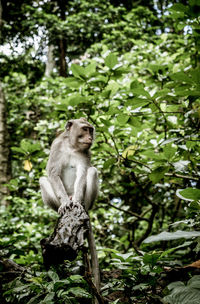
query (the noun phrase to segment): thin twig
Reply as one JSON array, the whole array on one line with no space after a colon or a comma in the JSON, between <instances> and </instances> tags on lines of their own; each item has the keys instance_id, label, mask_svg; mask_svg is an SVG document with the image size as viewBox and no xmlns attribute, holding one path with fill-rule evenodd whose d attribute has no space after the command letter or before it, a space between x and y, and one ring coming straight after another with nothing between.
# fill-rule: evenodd
<instances>
[{"instance_id":1,"label":"thin twig","mask_svg":"<svg viewBox=\"0 0 200 304\"><path fill-rule=\"evenodd\" d=\"M186 179L198 181L200 178L200 177L187 176L185 175L173 173L165 173L165 176L169 176L174 177Z\"/></svg>"}]
</instances>

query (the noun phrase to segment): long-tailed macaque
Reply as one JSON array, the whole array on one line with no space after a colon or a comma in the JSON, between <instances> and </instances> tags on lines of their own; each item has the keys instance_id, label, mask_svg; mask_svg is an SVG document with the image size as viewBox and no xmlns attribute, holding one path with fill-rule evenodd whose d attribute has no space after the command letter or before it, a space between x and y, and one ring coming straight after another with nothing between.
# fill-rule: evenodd
<instances>
[{"instance_id":1,"label":"long-tailed macaque","mask_svg":"<svg viewBox=\"0 0 200 304\"><path fill-rule=\"evenodd\" d=\"M53 142L51 147L49 159L47 165L47 177L41 177L39 180L42 194L42 198L45 203L60 214L64 214L67 208L72 208L77 202L83 204L86 210L87 211L92 205L98 194L98 177L96 168L91 166L91 157L90 148L93 142L94 136L94 127L84 118L77 119L68 121L64 132L59 135Z\"/></svg>"}]
</instances>

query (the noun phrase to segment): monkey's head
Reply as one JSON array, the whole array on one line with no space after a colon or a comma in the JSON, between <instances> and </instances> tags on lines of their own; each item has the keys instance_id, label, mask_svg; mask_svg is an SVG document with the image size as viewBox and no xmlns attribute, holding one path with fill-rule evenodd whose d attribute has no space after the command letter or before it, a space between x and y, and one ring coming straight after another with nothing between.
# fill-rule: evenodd
<instances>
[{"instance_id":1,"label":"monkey's head","mask_svg":"<svg viewBox=\"0 0 200 304\"><path fill-rule=\"evenodd\" d=\"M66 126L66 130L68 135L69 142L72 147L78 151L88 151L90 148L93 142L94 136L94 128L85 118L81 118L79 119L71 120L67 122Z\"/></svg>"}]
</instances>

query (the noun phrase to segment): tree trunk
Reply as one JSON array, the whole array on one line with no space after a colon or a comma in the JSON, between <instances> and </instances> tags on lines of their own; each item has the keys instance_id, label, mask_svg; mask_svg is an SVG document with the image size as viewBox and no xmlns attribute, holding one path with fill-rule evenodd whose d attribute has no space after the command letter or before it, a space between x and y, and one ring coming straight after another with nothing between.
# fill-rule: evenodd
<instances>
[{"instance_id":1,"label":"tree trunk","mask_svg":"<svg viewBox=\"0 0 200 304\"><path fill-rule=\"evenodd\" d=\"M63 37L67 34L63 32L59 40L59 49L60 55L59 53L60 61L59 59L60 67L60 76L65 77L67 76L67 72L66 55L66 39ZM66 19L66 6L68 2L69 1L63 0L58 0L57 3L58 3L60 16L62 21L65 21Z\"/></svg>"},{"instance_id":2,"label":"tree trunk","mask_svg":"<svg viewBox=\"0 0 200 304\"><path fill-rule=\"evenodd\" d=\"M50 77L52 72L53 72L54 66L55 68L54 56L53 51L54 53L54 46L53 44L49 44L48 47L47 59L45 71L45 75L46 77Z\"/></svg>"},{"instance_id":3,"label":"tree trunk","mask_svg":"<svg viewBox=\"0 0 200 304\"><path fill-rule=\"evenodd\" d=\"M8 142L9 136L7 129L6 122L6 102L4 96L3 91L0 83L0 198L1 204L6 204L5 196L9 194L8 188L4 185L9 182L10 177L9 154L9 146Z\"/></svg>"},{"instance_id":4,"label":"tree trunk","mask_svg":"<svg viewBox=\"0 0 200 304\"><path fill-rule=\"evenodd\" d=\"M59 41L59 47L60 55L59 53L60 59L60 76L65 77L67 76L66 69L67 68L66 63L66 44L63 38L62 37Z\"/></svg>"},{"instance_id":5,"label":"tree trunk","mask_svg":"<svg viewBox=\"0 0 200 304\"><path fill-rule=\"evenodd\" d=\"M0 41L1 43L2 35L3 21L2 17L3 13L2 1L0 0Z\"/></svg>"},{"instance_id":6,"label":"tree trunk","mask_svg":"<svg viewBox=\"0 0 200 304\"><path fill-rule=\"evenodd\" d=\"M2 23L2 14L3 12L1 0L0 1L0 29L1 31Z\"/></svg>"},{"instance_id":7,"label":"tree trunk","mask_svg":"<svg viewBox=\"0 0 200 304\"><path fill-rule=\"evenodd\" d=\"M59 218L56 226L53 233L48 238L42 239L40 243L42 248L43 260L44 264L48 270L51 265L62 264L66 260L73 261L77 256L79 251L81 250L85 252L84 242L84 238L87 233L88 242L91 256L92 269L92 273L94 278L94 284L90 278L90 275L86 275L88 281L93 291L96 298L95 300L95 304L104 303L103 299L100 294L100 273L97 253L96 249L94 235L93 237L92 227L90 223L89 216L81 204L77 203L73 208L66 211L64 215ZM88 268L86 272L90 273L89 269ZM86 264L85 266L87 269L88 267Z\"/></svg>"},{"instance_id":8,"label":"tree trunk","mask_svg":"<svg viewBox=\"0 0 200 304\"><path fill-rule=\"evenodd\" d=\"M72 261L76 258L79 251L83 249L84 245L84 236L86 232L89 228L89 217L82 205L77 203L75 207L66 211L64 215L59 218L56 226L52 235L49 237L41 240L41 244L44 264L45 264L47 268L55 264L62 264L66 259Z\"/></svg>"}]
</instances>

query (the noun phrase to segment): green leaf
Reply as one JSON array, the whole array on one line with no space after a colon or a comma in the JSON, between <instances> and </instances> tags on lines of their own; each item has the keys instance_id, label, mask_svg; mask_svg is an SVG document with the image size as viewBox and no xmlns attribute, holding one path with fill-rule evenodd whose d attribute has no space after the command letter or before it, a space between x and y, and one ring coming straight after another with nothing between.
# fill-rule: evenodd
<instances>
[{"instance_id":1,"label":"green leaf","mask_svg":"<svg viewBox=\"0 0 200 304\"><path fill-rule=\"evenodd\" d=\"M40 301L42 297L42 293L40 293L30 299L27 303L26 301L26 304L37 304L42 302Z\"/></svg>"},{"instance_id":2,"label":"green leaf","mask_svg":"<svg viewBox=\"0 0 200 304\"><path fill-rule=\"evenodd\" d=\"M116 164L116 159L114 158L110 158L104 162L103 168L106 169L111 168L111 167L115 162Z\"/></svg>"},{"instance_id":3,"label":"green leaf","mask_svg":"<svg viewBox=\"0 0 200 304\"><path fill-rule=\"evenodd\" d=\"M194 82L198 85L199 85L200 81L200 68L196 68L196 69L190 71L191 76Z\"/></svg>"},{"instance_id":4,"label":"green leaf","mask_svg":"<svg viewBox=\"0 0 200 304\"><path fill-rule=\"evenodd\" d=\"M190 210L195 212L200 210L200 203L199 203L196 201L192 201L189 206Z\"/></svg>"},{"instance_id":5,"label":"green leaf","mask_svg":"<svg viewBox=\"0 0 200 304\"><path fill-rule=\"evenodd\" d=\"M81 80L74 77L69 77L65 79L65 82L69 88L78 88L85 83L84 82L84 81Z\"/></svg>"},{"instance_id":6,"label":"green leaf","mask_svg":"<svg viewBox=\"0 0 200 304\"><path fill-rule=\"evenodd\" d=\"M59 280L59 278L56 272L50 271L48 271L48 276L51 278L54 283Z\"/></svg>"},{"instance_id":7,"label":"green leaf","mask_svg":"<svg viewBox=\"0 0 200 304\"><path fill-rule=\"evenodd\" d=\"M192 200L196 201L200 200L200 189L192 188L187 188L183 190L182 189L178 189L176 192L176 195L180 198L185 200L194 201Z\"/></svg>"},{"instance_id":8,"label":"green leaf","mask_svg":"<svg viewBox=\"0 0 200 304\"><path fill-rule=\"evenodd\" d=\"M23 139L20 143L20 149L19 147L18 152L22 152L23 151L31 153L38 151L42 150L41 149L40 143L32 143L32 142L25 139ZM16 152L16 147L15 150Z\"/></svg>"},{"instance_id":9,"label":"green leaf","mask_svg":"<svg viewBox=\"0 0 200 304\"><path fill-rule=\"evenodd\" d=\"M156 253L148 254L146 253L143 257L143 262L148 265L151 264L149 265L155 266L157 261L158 261L158 260L160 256L160 254Z\"/></svg>"},{"instance_id":10,"label":"green leaf","mask_svg":"<svg viewBox=\"0 0 200 304\"><path fill-rule=\"evenodd\" d=\"M55 299L54 298L55 294L55 292L48 292L48 293L44 299L44 300L40 302L42 303L48 304L52 304L55 302L51 300Z\"/></svg>"},{"instance_id":11,"label":"green leaf","mask_svg":"<svg viewBox=\"0 0 200 304\"><path fill-rule=\"evenodd\" d=\"M133 256L133 253L128 253L124 254L117 252L118 253L113 253L112 256L114 258L118 258L120 261L125 262L132 260Z\"/></svg>"},{"instance_id":12,"label":"green leaf","mask_svg":"<svg viewBox=\"0 0 200 304\"><path fill-rule=\"evenodd\" d=\"M76 94L69 96L67 99L69 105L74 106L79 105L77 104L88 102L88 98L79 94Z\"/></svg>"},{"instance_id":13,"label":"green leaf","mask_svg":"<svg viewBox=\"0 0 200 304\"><path fill-rule=\"evenodd\" d=\"M117 66L118 60L118 59L116 55L112 53L110 53L105 59L105 64L108 68L113 69L116 64Z\"/></svg>"},{"instance_id":14,"label":"green leaf","mask_svg":"<svg viewBox=\"0 0 200 304\"><path fill-rule=\"evenodd\" d=\"M88 80L88 84L89 83L93 84L101 82L103 83L107 83L108 81L108 77L103 75L99 75L99 73L97 76L93 77L92 78Z\"/></svg>"},{"instance_id":15,"label":"green leaf","mask_svg":"<svg viewBox=\"0 0 200 304\"><path fill-rule=\"evenodd\" d=\"M22 149L23 150L27 152L28 152L31 146L30 142L26 141L28 140L23 139L20 143L20 146Z\"/></svg>"},{"instance_id":16,"label":"green leaf","mask_svg":"<svg viewBox=\"0 0 200 304\"><path fill-rule=\"evenodd\" d=\"M150 243L160 241L166 241L175 240L183 238L188 239L195 237L199 237L200 235L200 231L183 231L179 230L175 232L167 232L165 231L159 234L150 236L150 237L147 238L142 242L146 243Z\"/></svg>"},{"instance_id":17,"label":"green leaf","mask_svg":"<svg viewBox=\"0 0 200 304\"><path fill-rule=\"evenodd\" d=\"M92 77L90 76L96 72L96 68L97 64L95 61L91 63L85 67L85 73L87 77Z\"/></svg>"},{"instance_id":18,"label":"green leaf","mask_svg":"<svg viewBox=\"0 0 200 304\"><path fill-rule=\"evenodd\" d=\"M136 98L134 98L127 100L125 104L127 105L125 106L132 106L133 109L140 107L142 107L150 103L152 101L142 98L134 97Z\"/></svg>"},{"instance_id":19,"label":"green leaf","mask_svg":"<svg viewBox=\"0 0 200 304\"><path fill-rule=\"evenodd\" d=\"M159 182L164 176L164 174L168 171L168 167L166 167L162 166L157 168L151 173L150 173L149 177L152 182L155 183Z\"/></svg>"},{"instance_id":20,"label":"green leaf","mask_svg":"<svg viewBox=\"0 0 200 304\"><path fill-rule=\"evenodd\" d=\"M84 282L84 280L82 276L80 275L71 275L69 278L69 280L76 283L80 283Z\"/></svg>"},{"instance_id":21,"label":"green leaf","mask_svg":"<svg viewBox=\"0 0 200 304\"><path fill-rule=\"evenodd\" d=\"M180 12L187 12L188 11L188 7L180 3L176 3L169 9L172 10Z\"/></svg>"},{"instance_id":22,"label":"green leaf","mask_svg":"<svg viewBox=\"0 0 200 304\"><path fill-rule=\"evenodd\" d=\"M191 78L183 72L177 72L170 76L172 78L170 79L176 80L182 82L189 83L193 83L193 82L192 78Z\"/></svg>"},{"instance_id":23,"label":"green leaf","mask_svg":"<svg viewBox=\"0 0 200 304\"><path fill-rule=\"evenodd\" d=\"M147 157L151 159L158 160L162 160L166 159L164 158L162 153L156 153L152 150L148 150L140 152L140 155L145 155L143 156Z\"/></svg>"},{"instance_id":24,"label":"green leaf","mask_svg":"<svg viewBox=\"0 0 200 304\"><path fill-rule=\"evenodd\" d=\"M84 67L81 66L76 64L72 64L71 66L71 70L74 76L78 78L85 79L85 71Z\"/></svg>"},{"instance_id":25,"label":"green leaf","mask_svg":"<svg viewBox=\"0 0 200 304\"><path fill-rule=\"evenodd\" d=\"M187 303L193 304L197 304L199 303L200 295L200 276L198 275L194 275L188 282L186 286L185 286L183 282L179 281L175 282L172 283L167 286L170 293L169 295L164 297L164 302L170 304L189 304Z\"/></svg>"},{"instance_id":26,"label":"green leaf","mask_svg":"<svg viewBox=\"0 0 200 304\"><path fill-rule=\"evenodd\" d=\"M136 128L138 128L142 127L142 125L139 118L135 117L131 117L129 123L131 125Z\"/></svg>"},{"instance_id":27,"label":"green leaf","mask_svg":"<svg viewBox=\"0 0 200 304\"><path fill-rule=\"evenodd\" d=\"M177 148L175 147L170 146L172 145L166 145L163 149L164 154L166 157L166 159L171 160L175 154L177 150Z\"/></svg>"},{"instance_id":28,"label":"green leaf","mask_svg":"<svg viewBox=\"0 0 200 304\"><path fill-rule=\"evenodd\" d=\"M117 120L120 125L122 125L126 124L129 119L129 115L127 114L128 115L125 114L121 114L117 116Z\"/></svg>"},{"instance_id":29,"label":"green leaf","mask_svg":"<svg viewBox=\"0 0 200 304\"><path fill-rule=\"evenodd\" d=\"M25 152L22 148L16 147L11 147L11 150L19 153L26 154L26 150Z\"/></svg>"},{"instance_id":30,"label":"green leaf","mask_svg":"<svg viewBox=\"0 0 200 304\"><path fill-rule=\"evenodd\" d=\"M85 289L78 287L73 287L68 290L69 295L70 293L77 297L91 298L92 297Z\"/></svg>"},{"instance_id":31,"label":"green leaf","mask_svg":"<svg viewBox=\"0 0 200 304\"><path fill-rule=\"evenodd\" d=\"M159 97L166 96L168 95L169 92L170 94L170 90L166 88L165 88L161 90L158 90L153 96L154 100L155 99Z\"/></svg>"},{"instance_id":32,"label":"green leaf","mask_svg":"<svg viewBox=\"0 0 200 304\"><path fill-rule=\"evenodd\" d=\"M139 95L144 96L151 99L151 97L149 93L144 89L144 87L143 83L140 82L136 80L132 82L130 86L131 92L135 95Z\"/></svg>"},{"instance_id":33,"label":"green leaf","mask_svg":"<svg viewBox=\"0 0 200 304\"><path fill-rule=\"evenodd\" d=\"M189 280L187 285L193 288L195 288L200 289L200 275L196 275L194 276Z\"/></svg>"}]
</instances>

